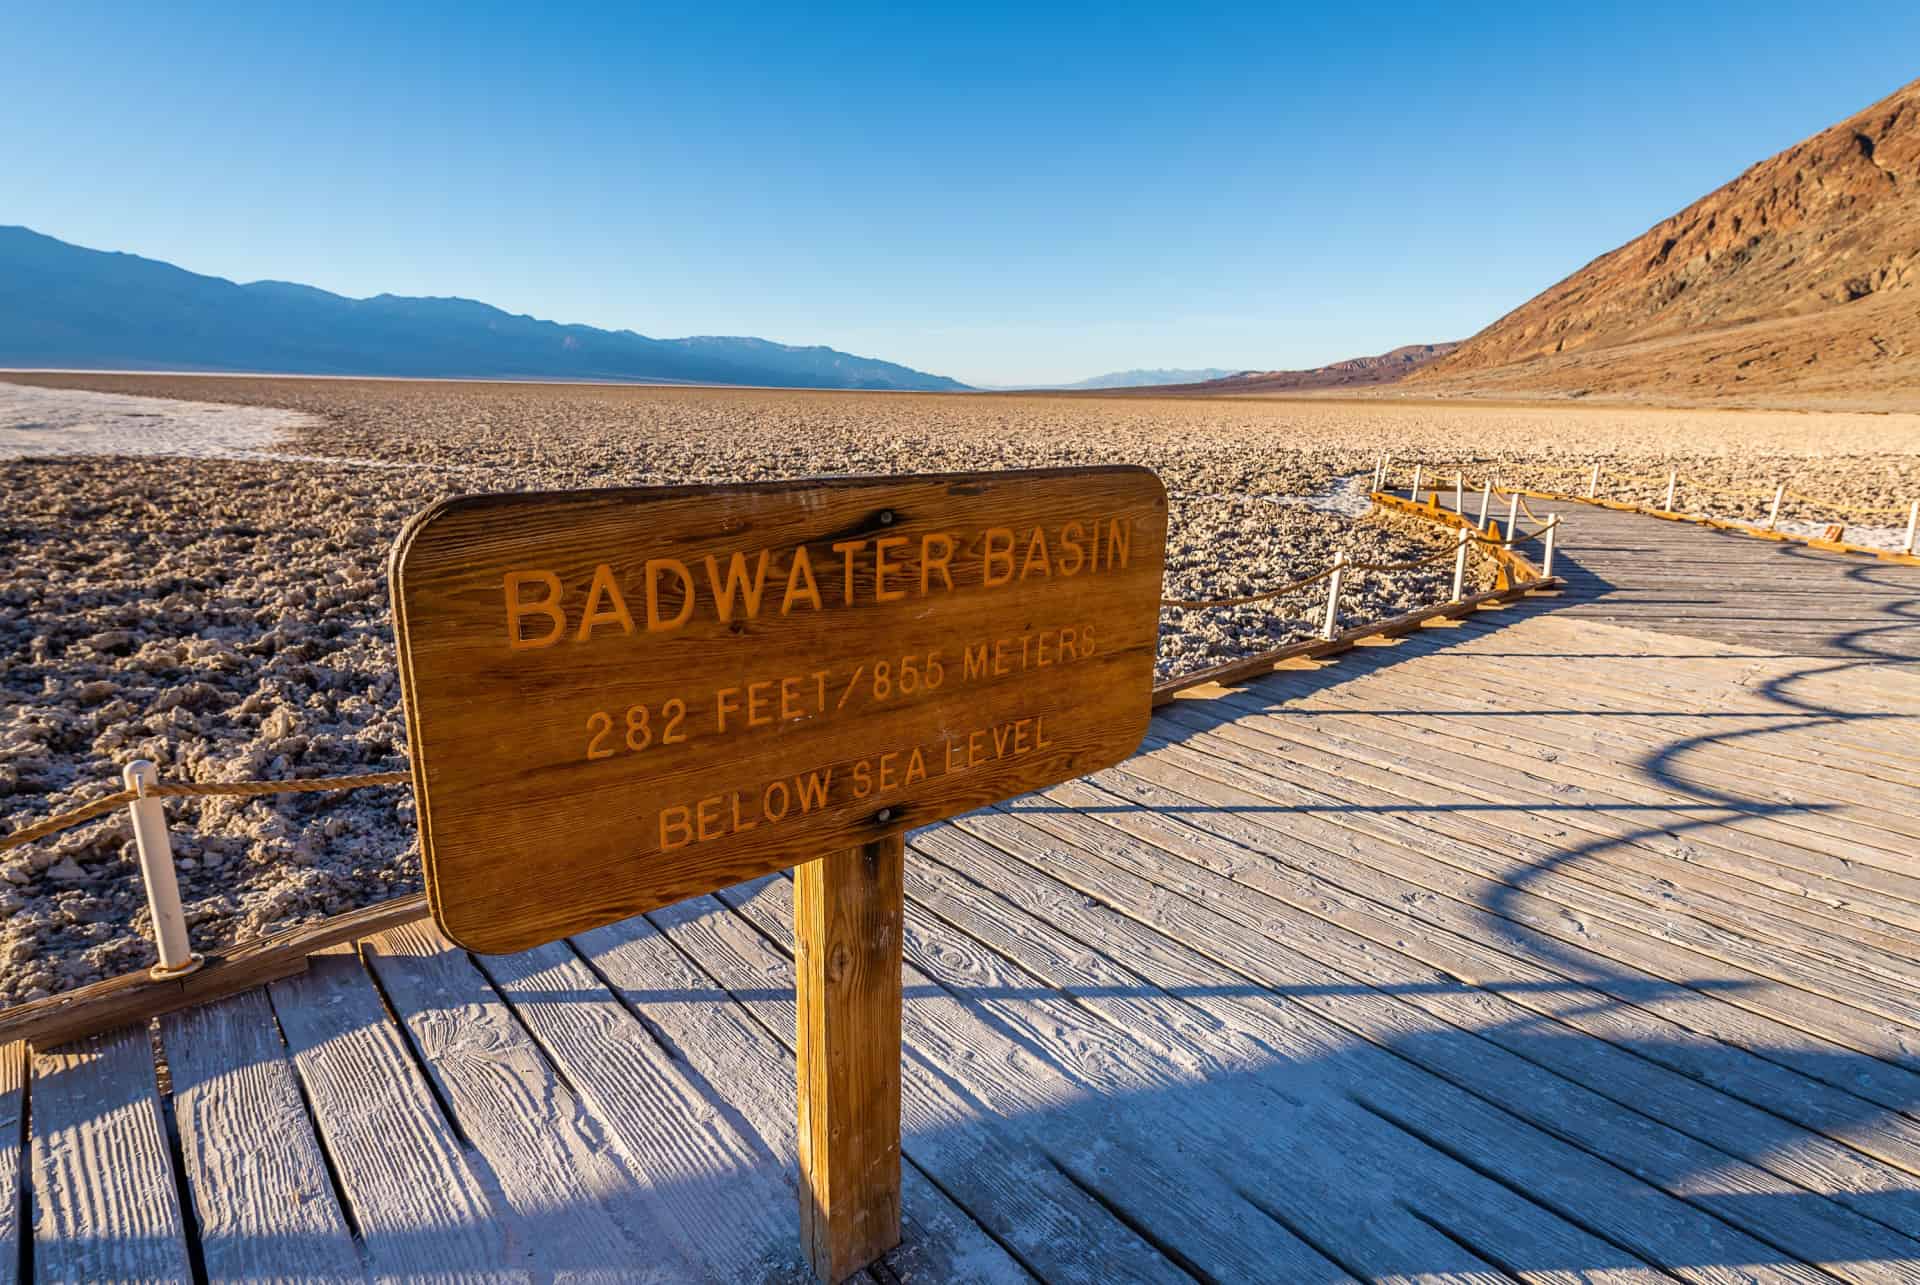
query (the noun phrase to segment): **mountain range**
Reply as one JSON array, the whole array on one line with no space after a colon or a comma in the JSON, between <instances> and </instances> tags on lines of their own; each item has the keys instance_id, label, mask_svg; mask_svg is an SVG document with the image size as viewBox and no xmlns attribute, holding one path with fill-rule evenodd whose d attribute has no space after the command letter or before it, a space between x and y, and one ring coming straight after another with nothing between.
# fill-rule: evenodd
<instances>
[{"instance_id":1,"label":"mountain range","mask_svg":"<svg viewBox=\"0 0 1920 1285\"><path fill-rule=\"evenodd\" d=\"M1092 390L1191 384L1221 379L1238 373L1230 369L1207 368L1203 369L1138 369L1108 373L1068 384L1045 386L1049 389L1072 390Z\"/></svg>"},{"instance_id":2,"label":"mountain range","mask_svg":"<svg viewBox=\"0 0 1920 1285\"><path fill-rule=\"evenodd\" d=\"M1284 393L1294 391L1373 387L1393 383L1452 352L1459 345L1451 342L1406 345L1381 354L1347 359L1318 367L1298 370L1243 371L1201 381L1179 382L1138 390L1158 394L1191 395L1244 395Z\"/></svg>"},{"instance_id":3,"label":"mountain range","mask_svg":"<svg viewBox=\"0 0 1920 1285\"><path fill-rule=\"evenodd\" d=\"M301 284L273 281L239 284L134 255L85 249L21 227L0 227L0 366L267 372L309 374L674 382L822 388L958 391L967 387L955 380L821 346L795 346L742 337L651 338L633 332L543 321L466 299L381 295L357 300Z\"/></svg>"}]
</instances>

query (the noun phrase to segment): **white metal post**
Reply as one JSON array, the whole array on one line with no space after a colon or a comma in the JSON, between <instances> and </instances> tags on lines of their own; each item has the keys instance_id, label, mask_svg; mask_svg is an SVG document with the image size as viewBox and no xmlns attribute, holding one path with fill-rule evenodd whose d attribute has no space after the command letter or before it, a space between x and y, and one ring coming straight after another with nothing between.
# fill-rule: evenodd
<instances>
[{"instance_id":1,"label":"white metal post","mask_svg":"<svg viewBox=\"0 0 1920 1285\"><path fill-rule=\"evenodd\" d=\"M1903 548L1904 553L1910 555L1914 554L1916 547L1916 535L1920 533L1920 499L1916 499L1911 505Z\"/></svg>"},{"instance_id":2,"label":"white metal post","mask_svg":"<svg viewBox=\"0 0 1920 1285\"><path fill-rule=\"evenodd\" d=\"M1455 488L1455 511L1457 515L1464 516L1464 481L1462 473L1456 471Z\"/></svg>"},{"instance_id":3,"label":"white metal post","mask_svg":"<svg viewBox=\"0 0 1920 1285\"><path fill-rule=\"evenodd\" d=\"M1543 577L1551 577L1555 546L1555 538L1560 519L1558 515L1550 515L1545 524L1544 551L1543 550L1542 569Z\"/></svg>"},{"instance_id":4,"label":"white metal post","mask_svg":"<svg viewBox=\"0 0 1920 1285\"><path fill-rule=\"evenodd\" d=\"M1673 513L1676 498L1677 476L1677 470L1671 470L1665 496L1664 511Z\"/></svg>"},{"instance_id":5,"label":"white metal post","mask_svg":"<svg viewBox=\"0 0 1920 1285\"><path fill-rule=\"evenodd\" d=\"M1591 470L1587 495L1589 499L1596 498L1600 467L1596 461Z\"/></svg>"},{"instance_id":6,"label":"white metal post","mask_svg":"<svg viewBox=\"0 0 1920 1285\"><path fill-rule=\"evenodd\" d=\"M1505 538L1509 540L1513 539L1517 526L1517 522L1519 499L1519 492L1510 492Z\"/></svg>"},{"instance_id":7,"label":"white metal post","mask_svg":"<svg viewBox=\"0 0 1920 1285\"><path fill-rule=\"evenodd\" d=\"M1330 641L1336 636L1338 625L1338 604L1347 559L1343 549L1335 553L1332 565L1333 569L1329 579L1329 591L1322 631L1322 637Z\"/></svg>"},{"instance_id":8,"label":"white metal post","mask_svg":"<svg viewBox=\"0 0 1920 1285\"><path fill-rule=\"evenodd\" d=\"M1388 489L1391 465L1391 452L1384 452L1381 457L1378 479L1376 490L1384 492Z\"/></svg>"},{"instance_id":9,"label":"white metal post","mask_svg":"<svg viewBox=\"0 0 1920 1285\"><path fill-rule=\"evenodd\" d=\"M1771 505L1767 527L1768 530L1776 529L1784 494L1784 482L1777 486Z\"/></svg>"},{"instance_id":10,"label":"white metal post","mask_svg":"<svg viewBox=\"0 0 1920 1285\"><path fill-rule=\"evenodd\" d=\"M1462 600L1464 593L1468 550L1472 532L1463 526L1458 529L1452 593L1452 601L1456 603Z\"/></svg>"},{"instance_id":11,"label":"white metal post","mask_svg":"<svg viewBox=\"0 0 1920 1285\"><path fill-rule=\"evenodd\" d=\"M193 954L179 894L162 799L148 794L147 789L157 783L157 769L151 761L140 759L128 764L123 773L124 784L139 796L127 804L149 905L159 962L149 971L156 978L180 977L200 968L202 960Z\"/></svg>"},{"instance_id":12,"label":"white metal post","mask_svg":"<svg viewBox=\"0 0 1920 1285\"><path fill-rule=\"evenodd\" d=\"M1413 479L1409 494L1409 498L1415 503L1419 503L1419 495L1422 473L1422 465L1416 464L1413 475Z\"/></svg>"},{"instance_id":13,"label":"white metal post","mask_svg":"<svg viewBox=\"0 0 1920 1285\"><path fill-rule=\"evenodd\" d=\"M1488 518L1492 488L1491 479L1486 479L1483 483L1483 488L1480 503L1477 526L1484 532Z\"/></svg>"}]
</instances>

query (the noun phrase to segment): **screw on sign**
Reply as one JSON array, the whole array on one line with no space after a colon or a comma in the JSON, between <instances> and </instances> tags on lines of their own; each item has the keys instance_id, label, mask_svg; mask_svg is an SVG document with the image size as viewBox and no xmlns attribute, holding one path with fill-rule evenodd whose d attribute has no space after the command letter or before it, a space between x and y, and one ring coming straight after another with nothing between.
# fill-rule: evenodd
<instances>
[{"instance_id":1,"label":"screw on sign","mask_svg":"<svg viewBox=\"0 0 1920 1285\"><path fill-rule=\"evenodd\" d=\"M900 986L904 835L908 829L1111 766L1135 750L1148 727L1167 523L1166 492L1152 472L1126 467L460 497L418 515L396 541L390 571L427 889L440 928L477 952L514 952L795 866L801 1244L818 1276L838 1282L899 1242Z\"/></svg>"}]
</instances>

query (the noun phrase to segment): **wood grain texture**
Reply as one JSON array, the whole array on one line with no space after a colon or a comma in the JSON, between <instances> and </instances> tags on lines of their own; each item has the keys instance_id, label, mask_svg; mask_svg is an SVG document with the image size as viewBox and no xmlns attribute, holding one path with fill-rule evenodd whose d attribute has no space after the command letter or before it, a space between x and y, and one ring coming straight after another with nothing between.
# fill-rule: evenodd
<instances>
[{"instance_id":1,"label":"wood grain texture","mask_svg":"<svg viewBox=\"0 0 1920 1285\"><path fill-rule=\"evenodd\" d=\"M1818 1005L1823 1029L1846 1027L1858 1033L1859 1048L1912 1070L1920 1070L1920 1056L1907 1046L1900 1026L1916 1020L1910 992L1879 976L1785 950L1704 917L1675 912L1675 900L1629 894L1548 850L1545 858L1524 859L1514 851L1526 841L1524 827L1482 821L1470 811L1438 812L1418 802L1419 782L1400 779L1394 756L1355 753L1317 769L1324 782L1318 806L1338 808L1342 803L1376 808L1365 825L1406 826L1408 809L1420 812L1432 871L1472 882L1491 903L1504 905L1523 892L1545 897L1575 915L1581 926L1605 923L1639 937L1678 945L1688 951L1696 977L1737 979L1744 998L1803 1006L1814 997L1837 1002ZM1241 730L1226 729L1203 749L1184 736L1182 744L1164 744L1148 757L1180 775L1195 774L1250 788L1259 794L1297 797L1293 787L1271 785L1280 756L1271 750L1240 747ZM1296 741L1288 744L1283 759L1304 773L1309 756L1326 752ZM1381 795L1406 800L1401 817L1380 818ZM1141 759L1128 769L1154 770Z\"/></svg>"},{"instance_id":2,"label":"wood grain texture","mask_svg":"<svg viewBox=\"0 0 1920 1285\"><path fill-rule=\"evenodd\" d=\"M81 1284L109 1281L188 1282L192 1279L174 1170L167 1147L151 1048L145 1027L132 1027L33 1055L30 1100L34 1196L33 1260L35 1281Z\"/></svg>"},{"instance_id":3,"label":"wood grain texture","mask_svg":"<svg viewBox=\"0 0 1920 1285\"><path fill-rule=\"evenodd\" d=\"M1343 1087L1347 1098L1407 1135L1401 1143L1431 1146L1675 1276L1706 1283L1746 1279L1728 1264L1765 1262L1784 1279L1816 1280L1819 1274L1781 1259L1771 1247L1632 1178L1587 1148L1565 1145L1553 1131L1538 1131L1489 1103L1532 1100L1503 1077L1539 1072L1496 1056L1480 1056L1478 1040L1436 1040L1433 1026L1403 1004L1329 968L1316 957L1317 942L1266 938L1185 895L1174 894L1128 864L1053 844L1039 878L1056 878L1077 892L1208 955L1247 979L1289 996L1290 1007L1312 1016L1289 1021L1293 1034L1282 1049ZM1322 1199L1292 1211L1324 1230L1316 1240L1325 1246L1366 1245L1369 1229L1339 1227L1344 1205L1321 1186ZM1388 1200L1419 1152L1415 1148L1368 1197ZM1617 1110L1588 1111L1565 1118L1632 1130ZM1469 1222L1460 1226L1472 1243L1507 1245L1521 1242L1478 1237ZM1397 1242L1374 1240L1374 1252L1390 1256ZM1464 1085L1457 1075L1462 1066L1480 1068ZM1559 1091L1561 1105L1576 1113L1579 1105ZM1479 1078L1500 1085L1491 1093L1473 1083Z\"/></svg>"},{"instance_id":4,"label":"wood grain texture","mask_svg":"<svg viewBox=\"0 0 1920 1285\"><path fill-rule=\"evenodd\" d=\"M1235 1176L1188 1162L1185 1152L1167 1147L1170 1135L1197 1151L1231 1147L1241 1138L1227 1112L1214 1110L1195 1093L1192 1063L1160 1060L1129 1035L1094 1025L1064 997L1043 991L984 946L962 935L926 931L909 907L903 944L907 1067L929 1066L931 1118L911 1124L910 1136L952 1127L951 1118L986 1111L1013 1152L1007 1163L1023 1175L1053 1169L1087 1192L1186 1273L1214 1279L1340 1280L1326 1258L1237 1186ZM717 894L764 932L791 948L792 883L774 876ZM1087 1115L1089 1104L1139 1101L1144 1094L1167 1112L1164 1120L1142 1111L1101 1109ZM1118 1269L1105 1262L1116 1238L1108 1236L1095 1260L1108 1280ZM1471 1255L1452 1250L1445 1261L1471 1274L1477 1266ZM1281 1110L1282 1099L1263 1093L1260 1112Z\"/></svg>"},{"instance_id":5,"label":"wood grain texture","mask_svg":"<svg viewBox=\"0 0 1920 1285\"><path fill-rule=\"evenodd\" d=\"M1919 1156L1920 1127L1896 1115L1863 1122L1878 1113L1777 1066L1733 1049L1712 1045L1630 1006L1607 1003L1575 981L1560 978L1463 935L1438 931L1393 909L1393 889L1370 885L1373 901L1293 866L1294 845L1263 838L1260 850L1216 832L1216 826L1105 810L1117 797L1078 782L1058 789L1084 801L1085 814L1024 812L979 817L979 833L1004 851L1064 833L1276 940L1311 952L1348 975L1374 986L1651 1118L1671 1121L1702 1142L1912 1235L1920 1226L1920 1211L1884 1198L1906 1184ZM965 846L966 866L992 873L1009 858ZM1597 1038L1542 1038L1558 1021ZM1437 984L1437 977L1474 978L1481 988ZM1155 793L1155 803L1177 812L1179 796ZM1807 1128L1786 1128L1767 1112L1806 1122ZM1819 1235L1837 1245L1841 1234L1824 1222ZM1516 1094L1525 1087L1524 1077L1505 1080ZM1109 825L1140 838L1131 842L1114 834ZM1836 1129L1845 1146L1824 1135Z\"/></svg>"},{"instance_id":6,"label":"wood grain texture","mask_svg":"<svg viewBox=\"0 0 1920 1285\"><path fill-rule=\"evenodd\" d=\"M364 1272L336 1196L265 992L256 990L162 1018L161 1037L171 1075L174 1110L185 1172L194 1199L197 1241L209 1281L282 1281L359 1278Z\"/></svg>"},{"instance_id":7,"label":"wood grain texture","mask_svg":"<svg viewBox=\"0 0 1920 1285\"><path fill-rule=\"evenodd\" d=\"M1602 506L1579 504L1566 511L1556 572L1568 582L1568 618L1609 622L1666 633L1773 649L1797 655L1876 660L1911 668L1920 657L1920 622L1904 606L1920 588L1920 561L1896 558L1869 560L1786 539L1757 539ZM1691 585L1673 578L1695 574Z\"/></svg>"},{"instance_id":8,"label":"wood grain texture","mask_svg":"<svg viewBox=\"0 0 1920 1285\"><path fill-rule=\"evenodd\" d=\"M391 571L425 868L437 920L450 937L475 950L510 952L865 842L1119 760L1145 728L1155 652L1166 521L1165 490L1145 469L1095 469L484 497L447 501L414 520L396 544Z\"/></svg>"},{"instance_id":9,"label":"wood grain texture","mask_svg":"<svg viewBox=\"0 0 1920 1285\"><path fill-rule=\"evenodd\" d=\"M427 922L389 930L367 944L368 961L461 1131L495 1178L528 1253L527 1266L561 1281L623 1279L664 1283L688 1278L690 1267L676 1255L650 1199L635 1175L633 1160L558 1075L485 977Z\"/></svg>"},{"instance_id":10,"label":"wood grain texture","mask_svg":"<svg viewBox=\"0 0 1920 1285\"><path fill-rule=\"evenodd\" d=\"M1252 798L1236 812L1230 795L1188 794L1132 780L1124 784L1066 783L1045 793L1046 807L1013 807L1008 821L982 814L960 824L1002 846L1066 841L1104 854L1137 853L1131 838L1363 937L1378 949L1404 954L1455 979L1471 978L1532 1013L1637 1053L1640 1057L1806 1127L1906 1172L1920 1175L1920 1123L1875 1108L1861 1097L1749 1052L1739 1045L1777 1046L1787 1031L1740 1024L1741 1011L1716 1005L1718 1016L1729 1020L1724 1043L1658 1013L1661 979L1613 968L1623 999L1615 999L1586 978L1604 971L1581 960L1565 961L1517 925L1490 932L1478 910L1446 902L1348 857L1356 845L1333 828L1293 817L1284 836L1250 818ZM1751 1140L1766 1130L1732 1109L1711 1117ZM1197 873L1181 875L1212 903L1224 899L1223 882L1204 887ZM1822 1141L1799 1136L1785 1154L1824 1154ZM1198 805L1218 801L1204 821L1183 819ZM1660 1091L1683 1105L1693 1087ZM1278 930L1269 910L1258 921L1263 930ZM1326 940L1322 932L1295 930L1302 939ZM1648 1007L1622 1001L1627 994L1649 1000ZM1506 1020L1515 1032L1530 1029L1521 1019ZM1837 1063L1840 1050L1828 1047L1829 1064ZM1765 1164L1768 1148L1749 1149Z\"/></svg>"},{"instance_id":11,"label":"wood grain texture","mask_svg":"<svg viewBox=\"0 0 1920 1285\"><path fill-rule=\"evenodd\" d=\"M664 1229L697 1279L808 1282L812 1274L798 1252L791 1177L750 1130L736 1123L734 1113L681 1071L644 1026L564 942L509 956L481 956L477 961L604 1129L620 1141Z\"/></svg>"},{"instance_id":12,"label":"wood grain texture","mask_svg":"<svg viewBox=\"0 0 1920 1285\"><path fill-rule=\"evenodd\" d=\"M1198 1163L1228 1171L1349 1268L1376 1279L1435 1270L1459 1248L1438 1244L1434 1221L1473 1245L1497 1246L1501 1262L1581 1262L1620 1281L1659 1279L1649 1267L1441 1153L1418 1145L1345 1102L1320 1103L1312 1115L1312 1145L1297 1145L1284 1109L1276 1110L1264 1090L1297 1100L1304 1091L1298 1055L1327 1057L1330 1047L1313 1048L1311 1027L1274 1018L1275 1002L1157 929L1140 925L952 826L916 835L909 872L909 899L1022 965L1173 1064L1197 1063L1205 1073L1192 1088L1241 1131L1231 1146L1211 1148Z\"/></svg>"},{"instance_id":13,"label":"wood grain texture","mask_svg":"<svg viewBox=\"0 0 1920 1285\"><path fill-rule=\"evenodd\" d=\"M786 1087L796 1079L791 1030L782 1038L763 1027L647 918L641 917L585 933L572 941L594 968L666 1040L669 1050L705 1081L712 1096L726 1101L755 1131L784 1166L797 1173L798 1145L794 1097ZM907 1285L1008 1285L1033 1279L970 1216L909 1160L902 1165L902 1243L882 1259L887 1273Z\"/></svg>"},{"instance_id":14,"label":"wood grain texture","mask_svg":"<svg viewBox=\"0 0 1920 1285\"><path fill-rule=\"evenodd\" d=\"M1380 1033L1413 1060L1484 1096L1496 1091L1504 1108L1661 1186L1675 1198L1726 1212L1729 1221L1812 1262L1834 1257L1885 1263L1915 1249L1868 1220L1914 1222L1883 1195L1905 1184L1904 1176L1806 1133L1789 1133L1764 1115L1679 1076L1649 1069L1638 1057L1600 1041L1542 1038L1540 1025L1513 1011L1506 999L1462 984L1447 988L1432 971L1323 921L1309 910L1279 905L1145 844L1127 844L1122 849L1127 866L1171 892L1208 906L1193 913L1193 926L1214 942L1235 936L1213 914L1261 934L1289 954L1309 955L1366 998L1305 1000L1341 1023ZM1863 1210L1863 1218L1795 1196L1811 1191ZM1030 847L1017 822L1005 822L994 837ZM1264 868L1265 861L1221 846L1218 853ZM998 859L962 844L967 859L990 866ZM1419 1017L1399 1011L1404 1004L1434 1018L1421 1038ZM1714 1191L1701 1191L1697 1176L1714 1173ZM1756 1217L1746 1209L1764 1201L1770 1212ZM1449 1039L1448 1026L1464 1035Z\"/></svg>"},{"instance_id":15,"label":"wood grain texture","mask_svg":"<svg viewBox=\"0 0 1920 1285\"><path fill-rule=\"evenodd\" d=\"M900 1239L901 963L903 840L895 836L803 863L795 871L794 926L796 971L799 1204L802 1248L820 1279L834 1285L890 1250Z\"/></svg>"},{"instance_id":16,"label":"wood grain texture","mask_svg":"<svg viewBox=\"0 0 1920 1285\"><path fill-rule=\"evenodd\" d=\"M525 1281L528 1275L523 1263L529 1247L509 1237L510 1224L493 1201L409 1051L403 1034L389 1019L378 992L352 948L337 947L315 957L306 973L274 983L269 993L317 1125L377 1280L403 1281L424 1276L483 1281Z\"/></svg>"},{"instance_id":17,"label":"wood grain texture","mask_svg":"<svg viewBox=\"0 0 1920 1285\"><path fill-rule=\"evenodd\" d=\"M1115 1281L1189 1281L1190 1277L1051 1163L1037 1163L1011 1123L980 1107L979 1083L964 1062L937 1062L939 1050L913 1047L914 1014L930 1001L917 991L906 1000L903 1038L914 1051L903 1064L904 1149L919 1165L1043 1280L1081 1285ZM785 881L767 877L723 895L752 903L763 891L773 902L750 924L717 897L699 898L654 912L651 917L675 944L725 987L729 996L775 1037L790 1044L798 1028L791 957L772 945L760 929L790 941L792 906L777 896Z\"/></svg>"},{"instance_id":18,"label":"wood grain texture","mask_svg":"<svg viewBox=\"0 0 1920 1285\"><path fill-rule=\"evenodd\" d=\"M28 1153L24 1131L26 1119L25 1098L29 1052L24 1042L16 1041L0 1046L0 1280L16 1280L21 1256L23 1199Z\"/></svg>"}]
</instances>

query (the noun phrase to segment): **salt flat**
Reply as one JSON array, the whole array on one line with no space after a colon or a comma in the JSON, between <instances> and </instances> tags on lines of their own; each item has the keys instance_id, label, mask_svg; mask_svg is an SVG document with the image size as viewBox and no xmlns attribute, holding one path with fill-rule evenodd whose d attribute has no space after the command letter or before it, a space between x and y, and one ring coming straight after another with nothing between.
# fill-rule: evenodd
<instances>
[{"instance_id":1,"label":"salt flat","mask_svg":"<svg viewBox=\"0 0 1920 1285\"><path fill-rule=\"evenodd\" d=\"M46 388L0 382L0 458L51 457L82 455L179 456L193 458L257 458L262 451L286 441L294 430L313 423L309 415L269 407L229 405L85 390Z\"/></svg>"}]
</instances>

